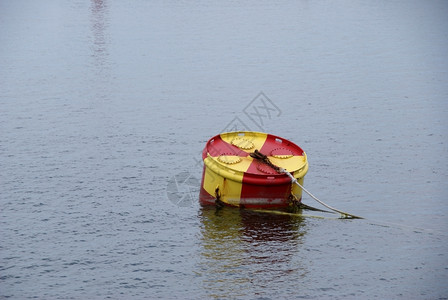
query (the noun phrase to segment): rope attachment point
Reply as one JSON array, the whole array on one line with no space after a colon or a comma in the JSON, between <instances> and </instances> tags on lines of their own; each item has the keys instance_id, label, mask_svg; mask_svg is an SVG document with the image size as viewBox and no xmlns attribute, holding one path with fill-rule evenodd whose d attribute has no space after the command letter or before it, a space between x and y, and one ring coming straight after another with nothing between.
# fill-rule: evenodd
<instances>
[{"instance_id":1,"label":"rope attachment point","mask_svg":"<svg viewBox=\"0 0 448 300\"><path fill-rule=\"evenodd\" d=\"M312 198L319 203L325 207L331 210L340 214L342 218L359 219L364 219L362 217L345 212L332 207L320 200L303 187L298 181L291 173L284 169L280 167L273 164L266 155L263 154L256 149L253 153L250 153L250 156L255 159L269 166L277 172L281 174L286 174L291 180L291 182L297 185L306 193Z\"/></svg>"}]
</instances>

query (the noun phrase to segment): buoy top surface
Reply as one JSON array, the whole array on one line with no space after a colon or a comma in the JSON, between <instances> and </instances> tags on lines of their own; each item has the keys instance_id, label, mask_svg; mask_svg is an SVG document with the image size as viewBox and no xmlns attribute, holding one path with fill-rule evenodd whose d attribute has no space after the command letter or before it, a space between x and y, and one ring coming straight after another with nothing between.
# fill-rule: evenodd
<instances>
[{"instance_id":1,"label":"buoy top surface","mask_svg":"<svg viewBox=\"0 0 448 300\"><path fill-rule=\"evenodd\" d=\"M273 164L286 170L291 173L303 170L307 165L306 153L297 145L287 140L274 135L257 132L241 131L239 132L233 132L223 133L210 139L207 143L203 153L203 158L206 163L213 163L213 167L232 172L243 173L247 175L262 176L286 176L283 174L279 174L271 167L251 157L250 154L257 150L268 157Z\"/></svg>"}]
</instances>

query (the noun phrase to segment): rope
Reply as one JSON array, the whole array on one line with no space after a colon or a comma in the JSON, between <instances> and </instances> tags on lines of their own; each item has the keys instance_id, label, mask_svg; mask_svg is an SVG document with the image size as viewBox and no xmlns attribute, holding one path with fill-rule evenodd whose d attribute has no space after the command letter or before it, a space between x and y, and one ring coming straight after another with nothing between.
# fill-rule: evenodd
<instances>
[{"instance_id":1,"label":"rope","mask_svg":"<svg viewBox=\"0 0 448 300\"><path fill-rule=\"evenodd\" d=\"M305 214L297 213L293 213L275 210L270 210L254 209L249 210L258 213L263 213L279 215L286 215L296 217L307 218L326 219L335 219L333 220L340 219L341 218L329 217L320 216Z\"/></svg>"},{"instance_id":2,"label":"rope","mask_svg":"<svg viewBox=\"0 0 448 300\"><path fill-rule=\"evenodd\" d=\"M293 199L292 202L297 208L301 209L305 209L313 211L317 211L327 213L331 213L333 214L334 212L313 207L305 204L298 199L297 196L291 193L290 197L294 198Z\"/></svg>"},{"instance_id":3,"label":"rope","mask_svg":"<svg viewBox=\"0 0 448 300\"><path fill-rule=\"evenodd\" d=\"M362 217L345 212L332 207L320 200L303 187L293 175L289 172L284 169L277 166L272 163L267 156L263 154L256 149L253 153L249 153L251 157L260 161L264 163L272 168L276 171L281 174L286 174L291 180L291 182L297 185L304 191L312 198L319 203L325 207L329 209L342 215L343 218L345 218L363 219L363 217Z\"/></svg>"},{"instance_id":4,"label":"rope","mask_svg":"<svg viewBox=\"0 0 448 300\"><path fill-rule=\"evenodd\" d=\"M340 210L334 208L326 204L322 201L317 198L302 186L293 175L284 169L272 164L268 158L257 150L255 150L254 153L250 153L250 156L254 158L262 161L271 167L279 173L283 173L288 175L293 183L297 184L298 186L315 200L321 204L329 209L342 215L343 218L354 219L365 219L365 218L344 212ZM403 229L411 230L415 232L435 234L441 234L446 235L446 232L436 231L429 229L413 227L395 223L379 221L370 221L369 224L371 225L387 227L393 227ZM266 213L282 215L287 215L299 217L303 217L323 219L340 219L338 218L329 218L327 217L310 215L298 213L292 213L274 210L251 209L251 211L262 213ZM238 207L234 205L221 200L221 195L218 184L215 190L215 203L218 210L224 207L224 203L231 206ZM318 210L324 212L329 212L325 211L300 203L300 205L307 209Z\"/></svg>"}]
</instances>

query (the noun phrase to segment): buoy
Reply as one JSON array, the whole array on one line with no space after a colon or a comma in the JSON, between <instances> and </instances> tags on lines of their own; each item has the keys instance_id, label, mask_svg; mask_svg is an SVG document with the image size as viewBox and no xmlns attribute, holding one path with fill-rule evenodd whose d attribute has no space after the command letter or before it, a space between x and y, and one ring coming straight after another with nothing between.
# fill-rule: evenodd
<instances>
[{"instance_id":1,"label":"buoy","mask_svg":"<svg viewBox=\"0 0 448 300\"><path fill-rule=\"evenodd\" d=\"M201 205L223 205L256 209L276 209L289 207L295 202L300 201L302 197L302 188L298 185L293 183L288 175L284 173L280 173L272 167L251 156L258 152L265 154L272 164L285 170L290 174L303 186L304 178L308 170L308 162L305 152L298 146L290 141L280 137L266 133L247 131L221 133L213 137L207 142L202 154L204 165L199 200Z\"/></svg>"}]
</instances>

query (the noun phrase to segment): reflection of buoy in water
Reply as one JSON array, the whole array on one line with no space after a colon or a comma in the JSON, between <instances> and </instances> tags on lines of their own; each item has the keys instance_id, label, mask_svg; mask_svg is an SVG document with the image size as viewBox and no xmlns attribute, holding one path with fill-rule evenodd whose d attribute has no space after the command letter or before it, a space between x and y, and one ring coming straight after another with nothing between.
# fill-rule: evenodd
<instances>
[{"instance_id":1,"label":"reflection of buoy in water","mask_svg":"<svg viewBox=\"0 0 448 300\"><path fill-rule=\"evenodd\" d=\"M250 208L281 208L288 207L291 203L291 199L301 200L302 190L297 184L292 184L291 179L288 175L278 172L271 166L251 157L257 151L265 155L272 164L285 170L292 174L301 185L308 170L308 164L305 152L300 147L285 139L269 134L257 132L242 131L223 133L212 138L208 141L203 151L202 157L204 161L204 167L199 200L201 205L215 205L216 198L226 205Z\"/></svg>"}]
</instances>

